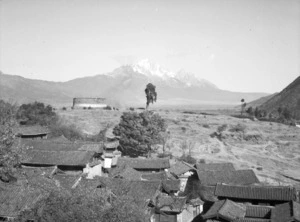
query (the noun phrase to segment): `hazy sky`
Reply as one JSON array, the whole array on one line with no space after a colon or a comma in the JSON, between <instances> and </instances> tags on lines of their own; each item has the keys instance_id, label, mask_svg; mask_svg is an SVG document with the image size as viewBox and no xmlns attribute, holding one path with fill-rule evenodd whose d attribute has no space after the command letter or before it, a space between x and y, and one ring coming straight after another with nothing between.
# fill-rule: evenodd
<instances>
[{"instance_id":1,"label":"hazy sky","mask_svg":"<svg viewBox=\"0 0 300 222\"><path fill-rule=\"evenodd\" d=\"M109 72L123 64L132 63L140 59L147 58L173 71L177 71L182 68L214 83L220 88L235 91L250 91L271 92L280 91L300 74L300 0L197 0L192 1L184 0L140 0L136 1L124 0L117 1L109 0L0 0L0 70L5 73L19 75L30 78L59 81L64 81L79 77L94 75Z\"/></svg>"}]
</instances>

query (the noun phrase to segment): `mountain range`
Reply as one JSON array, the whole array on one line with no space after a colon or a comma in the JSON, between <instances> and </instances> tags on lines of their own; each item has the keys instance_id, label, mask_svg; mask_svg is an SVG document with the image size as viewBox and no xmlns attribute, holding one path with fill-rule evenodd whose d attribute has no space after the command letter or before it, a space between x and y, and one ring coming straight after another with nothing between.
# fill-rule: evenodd
<instances>
[{"instance_id":1,"label":"mountain range","mask_svg":"<svg viewBox=\"0 0 300 222\"><path fill-rule=\"evenodd\" d=\"M144 106L145 102L145 95L144 90L146 85L150 82L155 85L158 96L157 105L175 105L198 104L217 104L230 105L237 104L243 97L246 101L250 101L269 95L265 93L250 93L234 92L220 89L214 84L191 73L181 70L177 72L172 72L146 59L132 65L125 65L118 68L109 73L101 74L88 77L78 78L65 82L57 82L29 79L15 75L8 75L0 72L0 98L20 103L39 101L54 105L68 104L72 104L72 98L77 97L104 97L115 105L124 106L133 106L137 105Z\"/></svg>"}]
</instances>

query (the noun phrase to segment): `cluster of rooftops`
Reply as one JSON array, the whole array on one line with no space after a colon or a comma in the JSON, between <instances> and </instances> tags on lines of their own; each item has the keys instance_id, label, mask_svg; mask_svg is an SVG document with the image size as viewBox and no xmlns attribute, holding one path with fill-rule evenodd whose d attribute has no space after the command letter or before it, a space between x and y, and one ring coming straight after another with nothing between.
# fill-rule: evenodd
<instances>
[{"instance_id":1,"label":"cluster of rooftops","mask_svg":"<svg viewBox=\"0 0 300 222\"><path fill-rule=\"evenodd\" d=\"M140 206L152 213L151 222L166 221L176 221L180 222L199 221L215 222L220 221L249 222L283 222L300 221L299 191L290 186L273 186L262 184L252 169L236 169L232 163L200 163L192 165L182 161L177 161L166 158L130 158L115 154L118 144L112 134L108 135L106 143L71 142L62 136L58 138L33 140L21 139L19 144L25 148L25 154L21 161L22 167L19 180L31 184L26 192L17 185L5 186L0 182L0 218L13 218L19 215L23 209L33 208L37 202L49 193L45 191L58 190L62 189L80 193L85 193L95 189L101 189L107 192L112 192L115 196L126 187L127 193L140 203ZM111 158L110 165L104 164L107 158ZM90 172L94 173L92 177L87 176Z\"/></svg>"}]
</instances>

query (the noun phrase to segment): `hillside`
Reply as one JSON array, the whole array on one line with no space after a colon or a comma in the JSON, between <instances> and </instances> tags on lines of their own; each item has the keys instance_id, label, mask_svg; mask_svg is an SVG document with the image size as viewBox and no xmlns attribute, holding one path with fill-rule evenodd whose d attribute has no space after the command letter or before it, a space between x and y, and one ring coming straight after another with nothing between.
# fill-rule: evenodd
<instances>
[{"instance_id":1,"label":"hillside","mask_svg":"<svg viewBox=\"0 0 300 222\"><path fill-rule=\"evenodd\" d=\"M277 111L279 107L285 108L286 107L290 110L292 114L295 118L300 119L300 76L298 76L295 80L279 93L274 96L270 99L261 105L260 108L267 110L267 112L275 112Z\"/></svg>"},{"instance_id":2,"label":"hillside","mask_svg":"<svg viewBox=\"0 0 300 222\"><path fill-rule=\"evenodd\" d=\"M167 70L146 60L143 60L137 64L122 66L108 73L87 77L79 78L65 82L56 82L28 79L18 76L8 75L0 73L0 98L9 100L20 103L25 102L30 102L36 100L52 104L65 105L72 105L72 97L104 97L114 102L114 105L125 106L145 106L145 97L144 90L146 85L150 82L156 85L156 90L158 94L158 101L156 106L166 105L207 104L221 104L232 105L237 103L243 98L249 101L268 95L265 93L249 93L233 92L220 89L212 83L206 80L202 79L191 73L181 70L176 73Z\"/></svg>"},{"instance_id":3,"label":"hillside","mask_svg":"<svg viewBox=\"0 0 300 222\"><path fill-rule=\"evenodd\" d=\"M266 96L260 98L255 100L248 103L247 102L247 107L255 107L253 108L260 106L266 102L274 96L278 94L276 93Z\"/></svg>"},{"instance_id":4,"label":"hillside","mask_svg":"<svg viewBox=\"0 0 300 222\"><path fill-rule=\"evenodd\" d=\"M174 157L180 157L183 152L188 153L188 148L183 144L187 144L191 149L191 155L199 160L202 159L208 162L232 162L237 169L253 169L260 180L262 182L274 185L293 185L300 189L300 171L298 170L300 166L300 128L290 126L277 123L262 122L236 118L224 115L205 115L195 112L195 114L190 114L165 109L157 111L167 122L170 135L166 147L166 151L170 151ZM94 134L105 128L107 124L114 125L118 124L122 113L118 111L94 110L73 110L69 109L66 111L59 110L59 117L66 123L74 124L85 133ZM225 124L225 129L220 139L210 136L219 129L217 128ZM244 127L237 127L240 125Z\"/></svg>"}]
</instances>

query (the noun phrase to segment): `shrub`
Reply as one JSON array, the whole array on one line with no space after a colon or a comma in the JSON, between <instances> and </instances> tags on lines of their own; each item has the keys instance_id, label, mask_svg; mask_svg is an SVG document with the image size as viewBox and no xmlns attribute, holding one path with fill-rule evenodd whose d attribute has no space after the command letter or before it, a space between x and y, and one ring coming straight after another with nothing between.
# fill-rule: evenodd
<instances>
[{"instance_id":1,"label":"shrub","mask_svg":"<svg viewBox=\"0 0 300 222\"><path fill-rule=\"evenodd\" d=\"M221 133L227 129L227 124L224 124L222 125L217 128L217 132Z\"/></svg>"},{"instance_id":2,"label":"shrub","mask_svg":"<svg viewBox=\"0 0 300 222\"><path fill-rule=\"evenodd\" d=\"M52 123L57 120L57 118L56 114L53 110L52 106L49 105L45 106L45 104L40 102L33 102L35 103L24 104L20 106L17 112L17 118L20 122L21 124L28 125L34 125L36 124L48 126Z\"/></svg>"},{"instance_id":3,"label":"shrub","mask_svg":"<svg viewBox=\"0 0 300 222\"><path fill-rule=\"evenodd\" d=\"M165 120L159 115L149 111L145 111L140 113L134 112L124 112L122 116L119 124L115 127L113 131L115 135L120 137L120 150L122 154L134 157L150 155L150 152L153 151L152 145L158 144L162 144L163 140L161 133L166 131L167 126Z\"/></svg>"},{"instance_id":4,"label":"shrub","mask_svg":"<svg viewBox=\"0 0 300 222\"><path fill-rule=\"evenodd\" d=\"M207 124L206 124L201 125L205 128L209 128L211 127Z\"/></svg>"},{"instance_id":5,"label":"shrub","mask_svg":"<svg viewBox=\"0 0 300 222\"><path fill-rule=\"evenodd\" d=\"M64 111L68 109L65 107L62 108L63 112Z\"/></svg>"},{"instance_id":6,"label":"shrub","mask_svg":"<svg viewBox=\"0 0 300 222\"><path fill-rule=\"evenodd\" d=\"M81 132L74 124L66 125L59 121L54 122L56 123L51 124L49 128L51 133L50 136L53 137L58 137L62 135L64 136L71 141L80 140L84 140L86 139L84 135Z\"/></svg>"},{"instance_id":7,"label":"shrub","mask_svg":"<svg viewBox=\"0 0 300 222\"><path fill-rule=\"evenodd\" d=\"M112 107L111 106L107 106L102 109L106 110L112 110Z\"/></svg>"},{"instance_id":8,"label":"shrub","mask_svg":"<svg viewBox=\"0 0 300 222\"><path fill-rule=\"evenodd\" d=\"M161 153L157 154L157 157L160 158L172 158L173 157L172 154L173 153L167 152L163 153Z\"/></svg>"},{"instance_id":9,"label":"shrub","mask_svg":"<svg viewBox=\"0 0 300 222\"><path fill-rule=\"evenodd\" d=\"M91 110L93 108L89 106L88 109Z\"/></svg>"},{"instance_id":10,"label":"shrub","mask_svg":"<svg viewBox=\"0 0 300 222\"><path fill-rule=\"evenodd\" d=\"M179 160L192 164L196 164L197 160L194 158L189 154L188 155L184 154L179 158Z\"/></svg>"},{"instance_id":11,"label":"shrub","mask_svg":"<svg viewBox=\"0 0 300 222\"><path fill-rule=\"evenodd\" d=\"M243 124L238 123L237 125L231 126L232 127L228 130L231 132L239 132L244 133L246 128L247 127Z\"/></svg>"},{"instance_id":12,"label":"shrub","mask_svg":"<svg viewBox=\"0 0 300 222\"><path fill-rule=\"evenodd\" d=\"M83 107L84 110L86 110L86 107Z\"/></svg>"},{"instance_id":13,"label":"shrub","mask_svg":"<svg viewBox=\"0 0 300 222\"><path fill-rule=\"evenodd\" d=\"M205 159L201 159L200 158L199 163L205 164L206 162L206 160Z\"/></svg>"}]
</instances>

